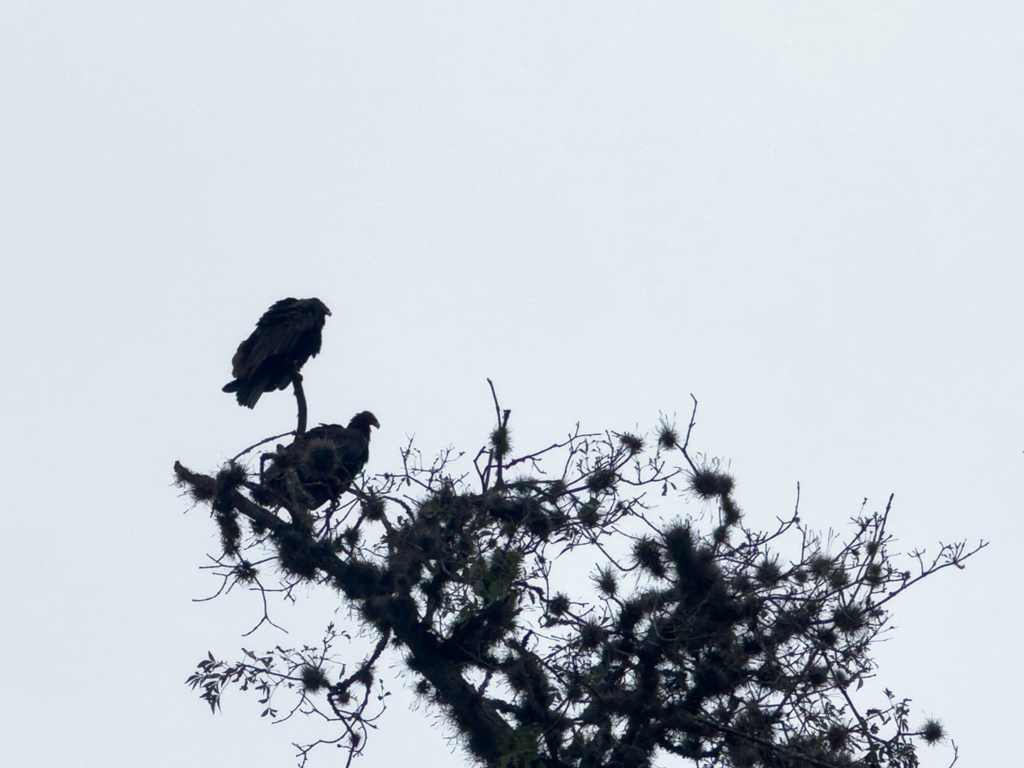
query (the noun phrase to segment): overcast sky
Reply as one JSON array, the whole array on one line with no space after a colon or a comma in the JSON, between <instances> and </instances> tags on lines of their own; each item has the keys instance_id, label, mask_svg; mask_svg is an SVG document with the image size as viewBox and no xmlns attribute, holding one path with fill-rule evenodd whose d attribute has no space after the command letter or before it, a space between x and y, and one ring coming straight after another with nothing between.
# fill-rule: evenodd
<instances>
[{"instance_id":1,"label":"overcast sky","mask_svg":"<svg viewBox=\"0 0 1024 768\"><path fill-rule=\"evenodd\" d=\"M368 470L393 470L410 435L427 454L448 445L475 452L493 425L488 376L511 413L517 449L546 446L573 428L651 431L661 412L688 417L691 391L700 401L696 448L729 461L749 523L766 525L791 511L800 481L802 518L818 529L843 528L867 496L870 511L896 493L891 525L904 551L962 539L994 542L962 572L943 572L894 605L897 630L879 652L879 685L914 699L915 717L940 716L959 746L962 766L1006 765L1018 758L1007 730L1020 717L1021 513L1024 470L1024 256L1024 53L1023 7L1015 2L529 3L164 2L39 2L6 4L0 19L0 309L3 529L0 539L0 762L11 766L287 767L311 724L270 726L253 696L231 692L217 717L182 683L201 656L315 642L334 608L318 598L305 614L278 609L289 635L270 630L242 638L261 615L258 597L243 593L200 604L218 585L199 568L217 547L215 525L171 486L173 460L207 471L254 441L293 428L295 402L288 392L265 396L252 412L221 392L235 347L273 300L317 295L331 308L322 353L305 368L311 423L342 421L367 408L380 418ZM459 765L436 722L397 695L360 766ZM923 749L924 768L946 768L950 749ZM340 754L325 749L312 766L336 765ZM665 516L700 511L669 499Z\"/></svg>"}]
</instances>

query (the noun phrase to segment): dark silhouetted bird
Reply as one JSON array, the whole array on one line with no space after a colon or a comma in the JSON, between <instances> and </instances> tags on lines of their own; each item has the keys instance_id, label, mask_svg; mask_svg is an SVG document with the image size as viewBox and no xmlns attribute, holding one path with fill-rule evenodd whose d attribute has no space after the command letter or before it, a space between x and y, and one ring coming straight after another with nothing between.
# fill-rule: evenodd
<instances>
[{"instance_id":1,"label":"dark silhouetted bird","mask_svg":"<svg viewBox=\"0 0 1024 768\"><path fill-rule=\"evenodd\" d=\"M329 501L335 502L348 488L367 462L371 427L381 427L373 413L365 411L354 416L346 427L336 424L321 425L296 438L288 447L279 449L263 476L263 485L284 499L301 502L301 506L313 511Z\"/></svg>"},{"instance_id":2,"label":"dark silhouetted bird","mask_svg":"<svg viewBox=\"0 0 1024 768\"><path fill-rule=\"evenodd\" d=\"M309 358L320 352L322 328L330 311L318 298L301 299L287 298L274 303L259 320L253 333L240 344L232 360L234 380L223 387L223 392L234 392L240 405L253 409L263 393L286 388Z\"/></svg>"}]
</instances>

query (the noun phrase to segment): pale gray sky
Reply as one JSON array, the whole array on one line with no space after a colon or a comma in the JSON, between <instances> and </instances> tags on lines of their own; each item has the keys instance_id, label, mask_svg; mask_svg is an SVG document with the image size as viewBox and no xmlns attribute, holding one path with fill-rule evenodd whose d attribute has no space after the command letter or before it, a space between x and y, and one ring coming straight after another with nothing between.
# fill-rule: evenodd
<instances>
[{"instance_id":1,"label":"pale gray sky","mask_svg":"<svg viewBox=\"0 0 1024 768\"><path fill-rule=\"evenodd\" d=\"M174 2L110 3L8 3L0 24L0 258L3 534L0 538L1 763L22 766L292 766L297 730L259 720L256 699L233 693L215 718L182 682L202 655L314 641L332 609L282 619L293 631L240 638L258 620L259 600L247 594L197 605L217 585L197 569L216 546L214 525L171 487L172 461L207 470L247 445L293 426L294 401L286 392L264 397L252 413L221 392L235 347L270 303L285 296L319 296L332 308L322 353L305 370L312 421L341 421L366 408L381 418L369 470L392 469L409 434L428 452L449 444L475 451L492 425L488 375L512 413L517 447L541 447L581 422L586 429L653 429L661 411L687 417L692 391L700 400L697 448L730 460L749 521L766 525L791 509L799 480L804 518L818 528L842 527L867 496L872 510L896 492L892 528L907 550L962 539L994 541L964 572L938 575L895 606L897 633L879 650L880 682L947 724L968 767L1012 761L1006 723L1019 716L1021 603L1017 563L1022 538L1024 241L1024 10L1015 2L513 3ZM414 758L426 765L456 765L432 719L396 700L360 765L375 768ZM924 750L924 768L946 768L950 751ZM666 516L696 511L671 501ZM327 750L312 765L336 764Z\"/></svg>"}]
</instances>

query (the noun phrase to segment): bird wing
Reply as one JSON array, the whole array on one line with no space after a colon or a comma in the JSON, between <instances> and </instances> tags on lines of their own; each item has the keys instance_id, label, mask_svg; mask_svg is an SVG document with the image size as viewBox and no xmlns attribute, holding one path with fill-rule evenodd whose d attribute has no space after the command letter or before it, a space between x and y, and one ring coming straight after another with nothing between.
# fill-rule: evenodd
<instances>
[{"instance_id":1,"label":"bird wing","mask_svg":"<svg viewBox=\"0 0 1024 768\"><path fill-rule=\"evenodd\" d=\"M353 479L362 469L368 459L368 448L369 442L366 436L356 429L346 428L332 437L335 444L338 457L339 468L347 475L349 480Z\"/></svg>"},{"instance_id":2,"label":"bird wing","mask_svg":"<svg viewBox=\"0 0 1024 768\"><path fill-rule=\"evenodd\" d=\"M252 375L265 360L276 355L286 355L293 351L305 334L312 330L322 329L325 317L319 307L309 301L290 298L278 301L267 310L257 323L256 329L239 347L232 361L234 378L240 378Z\"/></svg>"}]
</instances>

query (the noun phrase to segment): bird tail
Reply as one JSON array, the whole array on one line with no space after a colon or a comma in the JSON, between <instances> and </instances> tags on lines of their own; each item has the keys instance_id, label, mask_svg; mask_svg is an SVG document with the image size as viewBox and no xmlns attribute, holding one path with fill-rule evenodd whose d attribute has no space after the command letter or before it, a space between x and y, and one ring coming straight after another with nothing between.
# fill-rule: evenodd
<instances>
[{"instance_id":1,"label":"bird tail","mask_svg":"<svg viewBox=\"0 0 1024 768\"><path fill-rule=\"evenodd\" d=\"M246 382L241 379L234 379L222 388L222 392L232 393L236 393L236 398L239 404L251 409L254 408L263 392L262 386L255 385L250 381Z\"/></svg>"}]
</instances>

